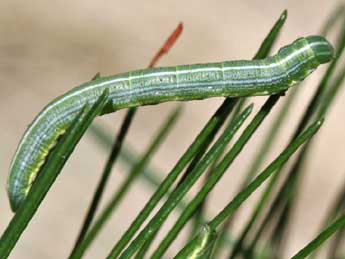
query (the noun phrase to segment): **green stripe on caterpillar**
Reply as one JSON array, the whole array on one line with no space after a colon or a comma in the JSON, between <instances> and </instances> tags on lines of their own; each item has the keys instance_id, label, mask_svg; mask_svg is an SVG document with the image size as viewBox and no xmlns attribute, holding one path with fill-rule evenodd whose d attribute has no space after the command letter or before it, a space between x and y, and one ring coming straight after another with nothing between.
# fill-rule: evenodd
<instances>
[{"instance_id":1,"label":"green stripe on caterpillar","mask_svg":"<svg viewBox=\"0 0 345 259\"><path fill-rule=\"evenodd\" d=\"M184 101L201 99L213 97L239 97L275 94L285 90L304 79L321 64L329 62L333 55L333 48L322 36L310 36L304 38L300 38L279 50L278 54L264 59L251 61L245 60L200 64L144 69L107 77L100 77L75 88L50 102L37 116L27 129L20 142L11 163L7 189L12 210L16 211L23 202L48 154L58 139L66 130L75 116L86 102L93 104L106 88L109 92L109 100L102 114L113 112L124 108L154 104L170 101Z\"/></svg>"}]
</instances>

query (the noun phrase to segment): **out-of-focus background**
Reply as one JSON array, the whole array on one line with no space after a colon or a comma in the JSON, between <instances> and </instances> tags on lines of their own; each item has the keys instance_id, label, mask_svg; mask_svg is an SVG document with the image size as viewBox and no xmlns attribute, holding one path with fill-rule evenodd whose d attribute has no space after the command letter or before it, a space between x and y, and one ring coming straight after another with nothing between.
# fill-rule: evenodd
<instances>
[{"instance_id":1,"label":"out-of-focus background","mask_svg":"<svg viewBox=\"0 0 345 259\"><path fill-rule=\"evenodd\" d=\"M0 233L4 230L12 215L9 208L6 191L6 182L10 161L21 136L28 124L47 102L75 86L90 79L98 70L103 74L114 74L145 67L154 53L181 20L184 24L184 32L171 52L161 60L160 65L172 65L252 58L261 42L283 10L288 8L289 16L275 50L301 36L319 33L322 24L339 1L312 0L270 1L255 0L247 1L181 1L177 0L171 1L80 1L29 1L1 0L0 5L0 112ZM72 246L108 153L88 133L82 140L34 218L21 238L10 257L15 259L66 258ZM343 159L344 155L345 107L342 100L345 96L341 92L327 118L307 169L309 173L304 179L304 187L299 199L288 244L287 256L291 255L314 237L325 212L344 179ZM186 104L182 118L154 159L152 166L166 174L223 99L216 98L211 100L197 101ZM111 221L87 254L86 258L103 258L154 190L145 183L138 181ZM211 218L230 200L255 149L270 122L266 122L231 168L213 193L212 203L208 210ZM175 102L140 109L126 142L139 152L143 151L165 116L175 107ZM321 75L325 68L321 68L309 78L292 110L278 143L267 161L271 159L283 148ZM118 127L125 112L120 112L99 118L95 121L114 133ZM127 169L120 163L115 168L109 189L113 190L120 184ZM250 211L250 206L246 205L238 221L243 222ZM257 97L256 111L265 98ZM180 246L184 240L178 239L174 247ZM255 202L255 196L248 203Z\"/></svg>"}]
</instances>

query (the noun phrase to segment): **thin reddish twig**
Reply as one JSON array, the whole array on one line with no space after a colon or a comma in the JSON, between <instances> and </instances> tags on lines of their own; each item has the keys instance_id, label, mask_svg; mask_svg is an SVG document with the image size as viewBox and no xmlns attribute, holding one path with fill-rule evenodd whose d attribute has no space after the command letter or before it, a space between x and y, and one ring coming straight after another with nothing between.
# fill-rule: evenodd
<instances>
[{"instance_id":1,"label":"thin reddish twig","mask_svg":"<svg viewBox=\"0 0 345 259\"><path fill-rule=\"evenodd\" d=\"M152 59L148 67L154 67L160 58L168 52L173 46L179 37L183 30L183 24L181 21L176 28L170 35L163 45Z\"/></svg>"}]
</instances>

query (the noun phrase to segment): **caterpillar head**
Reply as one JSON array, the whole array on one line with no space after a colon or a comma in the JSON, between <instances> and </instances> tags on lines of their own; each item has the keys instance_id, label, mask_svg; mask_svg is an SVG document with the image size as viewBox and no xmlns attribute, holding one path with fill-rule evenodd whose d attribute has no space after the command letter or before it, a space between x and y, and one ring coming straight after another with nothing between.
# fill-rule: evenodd
<instances>
[{"instance_id":1,"label":"caterpillar head","mask_svg":"<svg viewBox=\"0 0 345 259\"><path fill-rule=\"evenodd\" d=\"M334 50L332 46L324 37L320 36L309 36L305 38L307 41L309 46L312 50L316 59L320 65L328 62L332 60L334 54Z\"/></svg>"}]
</instances>

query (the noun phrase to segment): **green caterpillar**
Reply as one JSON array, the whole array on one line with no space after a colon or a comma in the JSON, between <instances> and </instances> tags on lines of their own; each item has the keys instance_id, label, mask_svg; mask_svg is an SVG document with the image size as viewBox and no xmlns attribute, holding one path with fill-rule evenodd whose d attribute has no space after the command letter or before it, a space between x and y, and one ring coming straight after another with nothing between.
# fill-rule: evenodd
<instances>
[{"instance_id":1,"label":"green caterpillar","mask_svg":"<svg viewBox=\"0 0 345 259\"><path fill-rule=\"evenodd\" d=\"M183 101L201 99L218 96L231 97L237 97L267 95L278 93L301 81L305 78L321 64L329 62L333 55L333 48L322 36L311 36L303 38L299 38L291 44L281 48L277 54L266 59L249 61L245 60L214 63L174 66L139 70L107 77L99 77L72 90L50 102L28 127L18 146L11 164L10 173L8 181L8 193L12 210L16 211L24 200L30 189L33 182L51 149L55 144L59 136L63 134L75 116L88 101L92 105L106 88L109 92L109 100L102 114L109 113L124 108L160 103L170 101Z\"/></svg>"}]
</instances>

